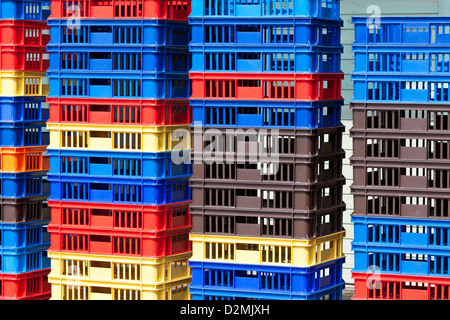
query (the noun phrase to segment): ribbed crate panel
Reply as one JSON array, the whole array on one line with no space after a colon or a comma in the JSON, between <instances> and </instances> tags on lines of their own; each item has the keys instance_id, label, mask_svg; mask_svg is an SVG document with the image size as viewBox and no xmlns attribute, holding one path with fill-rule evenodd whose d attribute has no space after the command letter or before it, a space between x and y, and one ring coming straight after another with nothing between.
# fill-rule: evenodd
<instances>
[{"instance_id":1,"label":"ribbed crate panel","mask_svg":"<svg viewBox=\"0 0 450 320\"><path fill-rule=\"evenodd\" d=\"M21 198L28 197L45 195L49 195L50 191L50 185L46 178L47 171L40 171L38 172L14 173L0 173L0 197L5 198Z\"/></svg>"},{"instance_id":2,"label":"ribbed crate panel","mask_svg":"<svg viewBox=\"0 0 450 320\"><path fill-rule=\"evenodd\" d=\"M50 161L49 156L45 155L46 151L46 145L41 147L35 147L13 148L0 148L0 172L21 172L44 171L49 170L50 166Z\"/></svg>"},{"instance_id":3,"label":"ribbed crate panel","mask_svg":"<svg viewBox=\"0 0 450 320\"><path fill-rule=\"evenodd\" d=\"M32 71L45 72L48 68L50 64L49 55L45 52L44 48L38 48L25 46L13 45L0 45L0 70L5 71Z\"/></svg>"},{"instance_id":4,"label":"ribbed crate panel","mask_svg":"<svg viewBox=\"0 0 450 320\"><path fill-rule=\"evenodd\" d=\"M47 226L50 220L43 220L37 221L15 224L9 223L0 223L0 249L18 249L25 248L29 246L35 246L44 245L50 242L50 235L47 231Z\"/></svg>"},{"instance_id":5,"label":"ribbed crate panel","mask_svg":"<svg viewBox=\"0 0 450 320\"><path fill-rule=\"evenodd\" d=\"M0 21L0 45L11 45L33 47L44 51L50 40L50 29L47 25L47 21L35 21L23 20L9 19ZM17 3L23 2L19 0L14 2Z\"/></svg>"},{"instance_id":6,"label":"ribbed crate panel","mask_svg":"<svg viewBox=\"0 0 450 320\"><path fill-rule=\"evenodd\" d=\"M12 274L0 273L0 300L48 300L51 296L51 287L48 281L48 275L50 272L50 268L41 270L17 274Z\"/></svg>"},{"instance_id":7,"label":"ribbed crate panel","mask_svg":"<svg viewBox=\"0 0 450 320\"><path fill-rule=\"evenodd\" d=\"M0 147L6 147L15 148L24 147L41 146L49 144L49 134L46 130L46 126L45 122L22 123L20 122L16 123L0 123Z\"/></svg>"},{"instance_id":8,"label":"ribbed crate panel","mask_svg":"<svg viewBox=\"0 0 450 320\"><path fill-rule=\"evenodd\" d=\"M0 96L4 97L19 96L25 96L29 97L44 96L49 93L49 83L47 78L45 72L41 72L10 71L2 71L0 74Z\"/></svg>"},{"instance_id":9,"label":"ribbed crate panel","mask_svg":"<svg viewBox=\"0 0 450 320\"><path fill-rule=\"evenodd\" d=\"M29 97L13 96L8 97L0 97L0 123L12 123L12 124L20 122L46 122L49 118L49 109L46 103L46 98L42 96Z\"/></svg>"},{"instance_id":10,"label":"ribbed crate panel","mask_svg":"<svg viewBox=\"0 0 450 320\"><path fill-rule=\"evenodd\" d=\"M50 245L49 241L48 243L38 246L29 246L24 248L12 249L0 249L0 272L3 273L13 274L17 274L34 271L50 268L50 260L47 256L47 251Z\"/></svg>"},{"instance_id":11,"label":"ribbed crate panel","mask_svg":"<svg viewBox=\"0 0 450 320\"><path fill-rule=\"evenodd\" d=\"M4 198L0 199L0 223L9 223L14 224L18 223L35 221L44 220L49 220L51 216L50 209L48 207L46 202L48 197L46 196L39 196L35 197L32 197L16 199L8 199Z\"/></svg>"}]
</instances>

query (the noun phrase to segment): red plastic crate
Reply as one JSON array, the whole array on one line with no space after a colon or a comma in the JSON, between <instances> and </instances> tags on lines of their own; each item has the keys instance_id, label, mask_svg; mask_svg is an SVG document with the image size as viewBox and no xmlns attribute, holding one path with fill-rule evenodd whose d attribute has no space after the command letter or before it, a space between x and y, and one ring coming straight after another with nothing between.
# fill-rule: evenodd
<instances>
[{"instance_id":1,"label":"red plastic crate","mask_svg":"<svg viewBox=\"0 0 450 320\"><path fill-rule=\"evenodd\" d=\"M47 98L47 103L49 104L50 116L48 123L73 123L96 124L127 125L163 126L170 125L189 125L192 121L192 114L188 99L168 100L143 100L107 99Z\"/></svg>"},{"instance_id":2,"label":"red plastic crate","mask_svg":"<svg viewBox=\"0 0 450 320\"><path fill-rule=\"evenodd\" d=\"M355 300L450 300L450 278L402 275L398 275L375 273L357 273L353 272L352 275L355 285L355 293L352 299Z\"/></svg>"},{"instance_id":3,"label":"red plastic crate","mask_svg":"<svg viewBox=\"0 0 450 320\"><path fill-rule=\"evenodd\" d=\"M27 71L40 71L45 72L49 67L49 60L45 55L46 52L44 48L36 47L19 46L11 45L2 45L0 48L0 70Z\"/></svg>"},{"instance_id":4,"label":"red plastic crate","mask_svg":"<svg viewBox=\"0 0 450 320\"><path fill-rule=\"evenodd\" d=\"M50 28L45 21L12 20L0 20L0 45L20 45L34 48L38 47L43 50L46 50L46 46L50 39Z\"/></svg>"},{"instance_id":5,"label":"red plastic crate","mask_svg":"<svg viewBox=\"0 0 450 320\"><path fill-rule=\"evenodd\" d=\"M191 10L191 0L73 0L51 0L51 18L63 19L72 17L100 19L109 19L113 18L128 19L165 19L187 21Z\"/></svg>"},{"instance_id":6,"label":"red plastic crate","mask_svg":"<svg viewBox=\"0 0 450 320\"><path fill-rule=\"evenodd\" d=\"M87 228L110 230L115 232L122 231L136 231L157 232L173 230L182 230L192 227L189 209L190 201L158 206L153 206L108 204L73 202L55 201L49 200L48 205L51 209L51 225L65 227L75 227L80 229Z\"/></svg>"},{"instance_id":7,"label":"red plastic crate","mask_svg":"<svg viewBox=\"0 0 450 320\"><path fill-rule=\"evenodd\" d=\"M4 274L0 273L0 300L48 300L51 296L51 284L48 283L48 276L50 272L50 268L41 270L24 273L14 274Z\"/></svg>"}]
</instances>

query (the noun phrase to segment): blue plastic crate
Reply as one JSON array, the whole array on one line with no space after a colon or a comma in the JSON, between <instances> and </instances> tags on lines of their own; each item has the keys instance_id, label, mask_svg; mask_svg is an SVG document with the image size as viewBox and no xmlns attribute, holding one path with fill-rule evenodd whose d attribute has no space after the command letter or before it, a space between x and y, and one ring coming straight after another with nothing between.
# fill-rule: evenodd
<instances>
[{"instance_id":1,"label":"blue plastic crate","mask_svg":"<svg viewBox=\"0 0 450 320\"><path fill-rule=\"evenodd\" d=\"M215 127L225 127L236 128L240 127L275 128L297 128L312 129L326 127L341 126L341 109L344 100L309 102L296 102L280 101L266 102L262 103L257 101L232 101L190 100L194 126Z\"/></svg>"},{"instance_id":2,"label":"blue plastic crate","mask_svg":"<svg viewBox=\"0 0 450 320\"><path fill-rule=\"evenodd\" d=\"M300 16L322 18L340 20L340 0L236 0L192 0L191 5L191 16L198 17L220 16L239 17L260 17L287 16L285 17Z\"/></svg>"},{"instance_id":3,"label":"blue plastic crate","mask_svg":"<svg viewBox=\"0 0 450 320\"><path fill-rule=\"evenodd\" d=\"M14 223L0 223L0 248L4 249L21 248L32 246L37 246L46 244L50 243L50 235L47 231L47 226L50 220L40 220L40 221L12 224Z\"/></svg>"},{"instance_id":4,"label":"blue plastic crate","mask_svg":"<svg viewBox=\"0 0 450 320\"><path fill-rule=\"evenodd\" d=\"M341 60L342 48L328 48L316 46L289 48L274 48L261 45L262 46L250 46L237 48L228 46L217 47L203 46L191 46L190 50L192 58L192 65L191 72L242 72L246 73L257 72L269 72L276 73L291 72L320 73L341 73Z\"/></svg>"},{"instance_id":5,"label":"blue plastic crate","mask_svg":"<svg viewBox=\"0 0 450 320\"><path fill-rule=\"evenodd\" d=\"M47 153L50 157L50 170L47 176L56 175L61 175L95 177L123 179L127 180L137 178L160 179L183 178L189 178L192 174L192 172L189 153L169 152L147 153L123 152L78 151L54 149L48 149ZM172 161L172 157L176 158L177 163Z\"/></svg>"},{"instance_id":6,"label":"blue plastic crate","mask_svg":"<svg viewBox=\"0 0 450 320\"><path fill-rule=\"evenodd\" d=\"M69 71L63 72L47 72L50 89L48 97L83 97L87 98L142 99L186 99L190 97L191 88L188 74L164 73L147 73L131 74L122 72L101 74L95 73L88 73L74 74Z\"/></svg>"},{"instance_id":7,"label":"blue plastic crate","mask_svg":"<svg viewBox=\"0 0 450 320\"><path fill-rule=\"evenodd\" d=\"M50 14L50 1L44 1L36 0L32 1L24 0L0 0L0 19L28 20L41 21L46 21Z\"/></svg>"},{"instance_id":8,"label":"blue plastic crate","mask_svg":"<svg viewBox=\"0 0 450 320\"><path fill-rule=\"evenodd\" d=\"M121 203L151 205L163 205L178 202L191 201L191 193L189 185L189 178L167 179L154 180L148 179L134 179L130 181L108 178L98 178L80 177L62 176L50 175L48 179L51 191L49 200L62 201L86 201L100 203Z\"/></svg>"},{"instance_id":9,"label":"blue plastic crate","mask_svg":"<svg viewBox=\"0 0 450 320\"><path fill-rule=\"evenodd\" d=\"M41 171L37 172L17 173L0 173L0 197L5 198L20 198L36 196L49 195L50 191L50 185L46 178L47 171Z\"/></svg>"},{"instance_id":10,"label":"blue plastic crate","mask_svg":"<svg viewBox=\"0 0 450 320\"><path fill-rule=\"evenodd\" d=\"M191 28L192 38L190 45L229 46L246 46L251 45L270 46L278 48L288 46L306 46L315 45L335 47L341 47L341 28L344 22L338 21L305 18L283 19L272 18L268 19L264 18L258 18L239 20L217 17L208 19L200 18L189 18L189 24Z\"/></svg>"},{"instance_id":11,"label":"blue plastic crate","mask_svg":"<svg viewBox=\"0 0 450 320\"><path fill-rule=\"evenodd\" d=\"M61 50L50 51L50 66L48 71L52 72L59 71L65 71L73 73L98 72L110 72L137 73L145 71L154 72L188 73L190 69L190 61L188 47L177 47L173 48L165 47L120 48L112 50L110 48L100 49L90 48L86 50L84 47L78 47L74 46L73 48L65 48Z\"/></svg>"},{"instance_id":12,"label":"blue plastic crate","mask_svg":"<svg viewBox=\"0 0 450 320\"><path fill-rule=\"evenodd\" d=\"M60 50L64 47L72 47L82 45L86 48L90 46L108 48L115 47L169 46L181 46L186 47L190 41L190 29L187 22L167 20L145 19L114 19L114 22L103 19L82 19L76 20L77 24L75 29L66 19L49 19L48 24L50 27L50 41L48 44L48 51Z\"/></svg>"},{"instance_id":13,"label":"blue plastic crate","mask_svg":"<svg viewBox=\"0 0 450 320\"><path fill-rule=\"evenodd\" d=\"M46 122L49 118L49 110L48 105L46 102L46 97L30 97L17 96L13 97L0 97L0 123L7 123L30 122Z\"/></svg>"},{"instance_id":14,"label":"blue plastic crate","mask_svg":"<svg viewBox=\"0 0 450 320\"><path fill-rule=\"evenodd\" d=\"M259 292L268 294L281 295L291 294L296 295L310 295L333 287L344 283L342 279L342 269L345 259L344 257L336 260L306 268L286 267L254 265L230 263L219 263L189 260L189 265L192 271L192 277L191 288L200 289L219 289L227 291L242 292Z\"/></svg>"},{"instance_id":15,"label":"blue plastic crate","mask_svg":"<svg viewBox=\"0 0 450 320\"><path fill-rule=\"evenodd\" d=\"M50 246L50 242L45 244L36 246L31 246L23 248L15 249L0 249L0 272L5 273L15 274L50 268L51 261L47 255L47 251Z\"/></svg>"},{"instance_id":16,"label":"blue plastic crate","mask_svg":"<svg viewBox=\"0 0 450 320\"><path fill-rule=\"evenodd\" d=\"M47 131L45 122L30 123L18 122L14 122L12 123L0 123L0 146L5 147L19 147L36 146L49 145L49 132Z\"/></svg>"},{"instance_id":17,"label":"blue plastic crate","mask_svg":"<svg viewBox=\"0 0 450 320\"><path fill-rule=\"evenodd\" d=\"M444 76L426 76L424 75L418 76L403 74L394 75L380 74L352 74L351 78L354 84L354 101L386 102L403 102L408 103L412 102L419 103L448 103L450 100L450 81L448 77Z\"/></svg>"},{"instance_id":18,"label":"blue plastic crate","mask_svg":"<svg viewBox=\"0 0 450 320\"><path fill-rule=\"evenodd\" d=\"M355 40L354 44L388 44L392 46L397 45L429 45L441 47L450 47L450 17L437 16L423 17L406 17L402 16L396 17L387 17L374 18L372 17L352 17L352 21L355 31Z\"/></svg>"}]
</instances>

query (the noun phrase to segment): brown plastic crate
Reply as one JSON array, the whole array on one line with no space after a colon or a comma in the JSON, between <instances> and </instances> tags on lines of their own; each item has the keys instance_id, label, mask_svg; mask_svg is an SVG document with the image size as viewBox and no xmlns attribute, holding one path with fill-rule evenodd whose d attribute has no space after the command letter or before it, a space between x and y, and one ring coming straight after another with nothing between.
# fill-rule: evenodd
<instances>
[{"instance_id":1,"label":"brown plastic crate","mask_svg":"<svg viewBox=\"0 0 450 320\"><path fill-rule=\"evenodd\" d=\"M450 128L450 115L449 117L450 104L440 104L428 105L409 103L411 104L404 103L400 104L396 103L350 103L350 108L353 112L353 130L382 131L409 131L434 134L435 133L449 132Z\"/></svg>"},{"instance_id":2,"label":"brown plastic crate","mask_svg":"<svg viewBox=\"0 0 450 320\"><path fill-rule=\"evenodd\" d=\"M50 219L51 215L50 213L50 209L47 205L47 200L48 196L37 196L39 197L34 197L15 199L0 198L0 223L18 223L34 221L41 220Z\"/></svg>"},{"instance_id":3,"label":"brown plastic crate","mask_svg":"<svg viewBox=\"0 0 450 320\"><path fill-rule=\"evenodd\" d=\"M270 129L248 128L233 129L225 128L208 128L192 126L191 129L193 145L192 160L200 162L204 160L206 154L211 153L219 156L223 156L222 160L237 154L241 156L246 155L263 155L269 157L274 154L281 156L294 156L298 158L309 158L321 155L338 153L342 151L342 135L345 129L344 126L320 128L318 129Z\"/></svg>"},{"instance_id":4,"label":"brown plastic crate","mask_svg":"<svg viewBox=\"0 0 450 320\"><path fill-rule=\"evenodd\" d=\"M229 235L248 237L281 238L296 239L312 239L342 231L344 231L342 221L343 212L342 208L339 208L326 214L320 215L307 215L284 213L279 213L275 215L269 213L255 212L240 213L230 212L227 214L217 214L214 212L192 209L191 213L193 224L192 234Z\"/></svg>"},{"instance_id":5,"label":"brown plastic crate","mask_svg":"<svg viewBox=\"0 0 450 320\"><path fill-rule=\"evenodd\" d=\"M295 182L288 185L261 183L256 182L252 183L246 182L238 183L234 182L214 181L208 181L192 179L190 181L193 201L191 207L196 207L217 208L217 207L241 210L263 212L269 212L273 214L280 212L286 212L308 213L319 210L343 205L343 186L345 183L345 178L314 184L309 184L301 186Z\"/></svg>"}]
</instances>

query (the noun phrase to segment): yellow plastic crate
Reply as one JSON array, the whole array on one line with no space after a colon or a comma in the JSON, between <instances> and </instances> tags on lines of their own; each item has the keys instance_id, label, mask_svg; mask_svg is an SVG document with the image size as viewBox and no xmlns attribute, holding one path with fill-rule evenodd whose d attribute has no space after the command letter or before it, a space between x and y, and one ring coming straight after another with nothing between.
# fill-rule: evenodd
<instances>
[{"instance_id":1,"label":"yellow plastic crate","mask_svg":"<svg viewBox=\"0 0 450 320\"><path fill-rule=\"evenodd\" d=\"M214 236L198 234L190 234L190 240L192 241L193 261L233 262L243 264L255 264L285 266L304 267L308 267L343 257L342 241L345 235L345 231L341 231L333 234L310 240L243 237L227 236Z\"/></svg>"},{"instance_id":2,"label":"yellow plastic crate","mask_svg":"<svg viewBox=\"0 0 450 320\"><path fill-rule=\"evenodd\" d=\"M153 127L139 126L123 126L70 124L47 123L47 127L50 132L50 140L49 149L64 149L87 150L105 151L154 152L160 152L180 150L189 150L191 147L191 136L189 132L189 125L179 126L157 126Z\"/></svg>"},{"instance_id":3,"label":"yellow plastic crate","mask_svg":"<svg viewBox=\"0 0 450 320\"><path fill-rule=\"evenodd\" d=\"M48 79L46 76L46 72L34 72L4 71L0 73L0 96L46 96L49 92L49 88Z\"/></svg>"}]
</instances>

